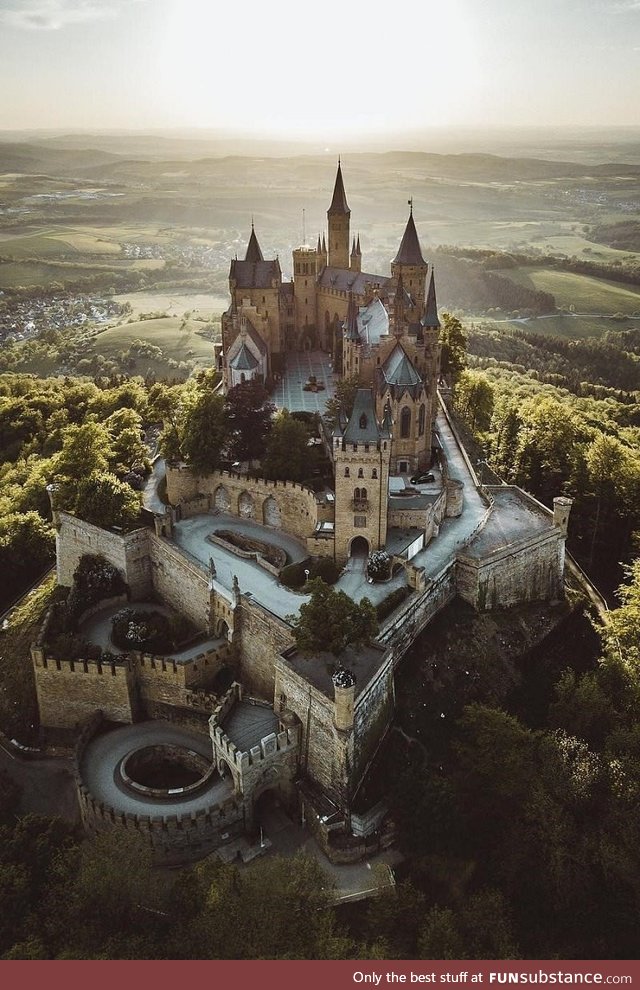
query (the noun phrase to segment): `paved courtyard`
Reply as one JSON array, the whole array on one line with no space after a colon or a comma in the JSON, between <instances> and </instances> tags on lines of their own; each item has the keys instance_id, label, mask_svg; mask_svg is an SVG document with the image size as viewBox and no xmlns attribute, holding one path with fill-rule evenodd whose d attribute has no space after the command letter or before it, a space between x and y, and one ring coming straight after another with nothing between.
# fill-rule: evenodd
<instances>
[{"instance_id":1,"label":"paved courtyard","mask_svg":"<svg viewBox=\"0 0 640 990\"><path fill-rule=\"evenodd\" d=\"M309 351L305 352L291 352L286 355L287 366L280 382L277 383L271 397L277 408L286 408L290 411L324 412L326 401L334 395L335 389L334 378L330 355L321 351ZM324 386L324 390L316 392L304 391L304 386L308 381L310 376L314 376L319 384Z\"/></svg>"}]
</instances>

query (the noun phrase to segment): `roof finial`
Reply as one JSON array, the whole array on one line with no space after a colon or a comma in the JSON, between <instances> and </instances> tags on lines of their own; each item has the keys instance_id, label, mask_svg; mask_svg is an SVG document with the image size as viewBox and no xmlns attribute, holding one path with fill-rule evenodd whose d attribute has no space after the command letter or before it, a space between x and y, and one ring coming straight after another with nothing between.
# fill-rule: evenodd
<instances>
[{"instance_id":1,"label":"roof finial","mask_svg":"<svg viewBox=\"0 0 640 990\"><path fill-rule=\"evenodd\" d=\"M408 200L408 204L410 207L410 216L412 216L413 210L413 197L412 197Z\"/></svg>"},{"instance_id":2,"label":"roof finial","mask_svg":"<svg viewBox=\"0 0 640 990\"><path fill-rule=\"evenodd\" d=\"M340 167L341 163L341 158L339 154L338 159L338 167Z\"/></svg>"},{"instance_id":3,"label":"roof finial","mask_svg":"<svg viewBox=\"0 0 640 990\"><path fill-rule=\"evenodd\" d=\"M254 216L252 213L251 220L251 224L252 232L254 229Z\"/></svg>"}]
</instances>

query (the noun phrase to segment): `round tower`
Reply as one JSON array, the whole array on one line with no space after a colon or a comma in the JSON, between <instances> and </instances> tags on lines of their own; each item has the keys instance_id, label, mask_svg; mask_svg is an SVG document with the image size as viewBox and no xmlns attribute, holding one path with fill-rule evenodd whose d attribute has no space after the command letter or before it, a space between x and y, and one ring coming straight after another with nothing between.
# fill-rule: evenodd
<instances>
[{"instance_id":1,"label":"round tower","mask_svg":"<svg viewBox=\"0 0 640 990\"><path fill-rule=\"evenodd\" d=\"M560 528L565 537L568 532L568 522L573 500L563 496L559 496L553 498L553 504L554 508L553 517L554 526Z\"/></svg>"},{"instance_id":2,"label":"round tower","mask_svg":"<svg viewBox=\"0 0 640 990\"><path fill-rule=\"evenodd\" d=\"M351 730L354 724L355 683L355 677L351 671L341 665L332 675L335 697L334 723L337 729L345 732Z\"/></svg>"}]
</instances>

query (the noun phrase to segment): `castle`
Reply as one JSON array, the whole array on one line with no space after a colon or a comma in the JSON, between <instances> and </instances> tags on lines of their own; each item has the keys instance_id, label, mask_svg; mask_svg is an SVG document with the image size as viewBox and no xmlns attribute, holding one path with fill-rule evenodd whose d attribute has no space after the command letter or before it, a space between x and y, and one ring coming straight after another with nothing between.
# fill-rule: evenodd
<instances>
[{"instance_id":1,"label":"castle","mask_svg":"<svg viewBox=\"0 0 640 990\"><path fill-rule=\"evenodd\" d=\"M226 388L258 376L269 384L288 373L288 362L299 350L320 346L361 382L352 409L320 436L331 464L332 484L318 491L290 482L267 481L259 474L219 471L201 477L184 464L167 465L167 505L150 526L127 533L106 531L73 516L53 500L59 585L69 587L81 558L98 553L120 571L130 603L157 603L188 617L199 633L198 641L162 658L133 650L124 656L71 660L49 655L46 626L31 652L43 727L76 732L78 795L86 828L123 827L145 832L161 860L202 855L255 827L261 797L272 793L303 818L333 860L355 859L384 841L384 807L358 809L355 798L394 717L394 670L418 634L456 594L480 610L562 598L569 499L556 498L552 512L515 486L482 486L439 396L439 329L434 276L422 255L412 211L388 278L362 273L359 239L350 239L350 217L340 164L328 216L328 237L293 251L294 281L284 285L277 260L265 261L253 228L244 260L230 263L231 307L224 316L221 364ZM367 595L383 614L376 641L359 651L349 647L339 660L325 654L305 658L296 651L291 625L307 595L287 589L280 580L284 560L304 563L324 556L344 568L336 586L357 600ZM104 780L123 772L121 755L148 749L136 735L154 718L174 753L176 726L198 731L200 742L183 740L182 749L208 754L209 770L190 791L105 790ZM381 584L369 583L366 559L380 549L388 553L390 576ZM82 617L81 632L106 624L120 602L105 602ZM228 539L235 529L254 540L247 549ZM226 669L234 683L220 693L219 674ZM101 718L122 727L100 736ZM265 547L277 547L279 559L264 554Z\"/></svg>"}]
</instances>

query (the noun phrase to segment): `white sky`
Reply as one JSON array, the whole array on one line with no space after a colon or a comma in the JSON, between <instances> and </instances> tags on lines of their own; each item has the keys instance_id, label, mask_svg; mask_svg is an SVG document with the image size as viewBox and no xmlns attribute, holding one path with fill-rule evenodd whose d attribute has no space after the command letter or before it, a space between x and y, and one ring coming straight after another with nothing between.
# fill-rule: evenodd
<instances>
[{"instance_id":1,"label":"white sky","mask_svg":"<svg viewBox=\"0 0 640 990\"><path fill-rule=\"evenodd\" d=\"M332 138L448 126L563 125L640 125L640 0L408 0L386 5L377 0L234 0L0 0L0 128L127 128L202 127L273 136Z\"/></svg>"}]
</instances>

